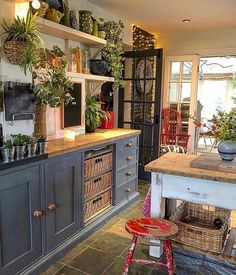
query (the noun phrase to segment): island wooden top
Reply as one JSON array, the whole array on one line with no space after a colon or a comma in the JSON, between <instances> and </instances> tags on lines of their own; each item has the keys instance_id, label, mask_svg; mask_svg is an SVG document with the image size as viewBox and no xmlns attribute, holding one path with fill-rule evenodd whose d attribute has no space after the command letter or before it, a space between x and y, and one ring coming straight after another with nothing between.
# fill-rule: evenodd
<instances>
[{"instance_id":1,"label":"island wooden top","mask_svg":"<svg viewBox=\"0 0 236 275\"><path fill-rule=\"evenodd\" d=\"M48 157L51 157L59 155L66 153L72 152L85 149L99 145L101 145L107 142L110 142L140 134L140 130L122 129L117 128L115 129L97 129L95 133L92 133L80 135L76 136L76 137L75 141L64 141L64 138L53 140L48 141L47 151Z\"/></svg>"},{"instance_id":2,"label":"island wooden top","mask_svg":"<svg viewBox=\"0 0 236 275\"><path fill-rule=\"evenodd\" d=\"M145 166L145 171L151 172L155 172L174 175L188 177L203 179L215 181L219 181L229 183L236 183L236 173L229 173L220 171L206 170L208 169L192 168L190 166L190 162L198 157L196 156L198 155L168 153L157 159L151 162Z\"/></svg>"}]
</instances>

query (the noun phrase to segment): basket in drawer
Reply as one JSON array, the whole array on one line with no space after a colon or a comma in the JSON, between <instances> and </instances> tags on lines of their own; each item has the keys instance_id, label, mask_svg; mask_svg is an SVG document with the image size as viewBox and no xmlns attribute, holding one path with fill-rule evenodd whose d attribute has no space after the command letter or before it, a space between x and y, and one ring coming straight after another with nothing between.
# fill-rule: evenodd
<instances>
[{"instance_id":1,"label":"basket in drawer","mask_svg":"<svg viewBox=\"0 0 236 275\"><path fill-rule=\"evenodd\" d=\"M177 235L175 241L198 248L209 251L217 253L221 253L222 251L229 227L230 215L230 210L214 207L186 202L183 202L170 217L170 220L174 222L178 226L179 230ZM223 223L219 230L214 224L214 219L219 218Z\"/></svg>"},{"instance_id":2,"label":"basket in drawer","mask_svg":"<svg viewBox=\"0 0 236 275\"><path fill-rule=\"evenodd\" d=\"M84 192L84 196L85 200L97 194L110 187L111 187L112 183L112 172L108 172L100 176L85 182Z\"/></svg>"},{"instance_id":3,"label":"basket in drawer","mask_svg":"<svg viewBox=\"0 0 236 275\"><path fill-rule=\"evenodd\" d=\"M85 178L89 178L101 173L112 168L112 152L97 156L96 157L85 160L84 168Z\"/></svg>"},{"instance_id":4,"label":"basket in drawer","mask_svg":"<svg viewBox=\"0 0 236 275\"><path fill-rule=\"evenodd\" d=\"M84 203L84 220L86 221L88 220L97 213L108 206L111 205L112 192L110 188L109 190L90 200Z\"/></svg>"}]
</instances>

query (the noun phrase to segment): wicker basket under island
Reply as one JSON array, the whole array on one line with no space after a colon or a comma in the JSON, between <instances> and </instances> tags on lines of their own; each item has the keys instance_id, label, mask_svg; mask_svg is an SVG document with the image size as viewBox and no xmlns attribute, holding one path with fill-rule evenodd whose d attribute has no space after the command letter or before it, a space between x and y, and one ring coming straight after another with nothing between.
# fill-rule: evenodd
<instances>
[{"instance_id":1,"label":"wicker basket under island","mask_svg":"<svg viewBox=\"0 0 236 275\"><path fill-rule=\"evenodd\" d=\"M171 216L170 219L172 221L178 226L179 230L175 241L184 244L192 246L203 250L217 253L221 253L224 247L224 243L229 229L230 217L231 212L230 210L187 202L182 202L181 204Z\"/></svg>"}]
</instances>

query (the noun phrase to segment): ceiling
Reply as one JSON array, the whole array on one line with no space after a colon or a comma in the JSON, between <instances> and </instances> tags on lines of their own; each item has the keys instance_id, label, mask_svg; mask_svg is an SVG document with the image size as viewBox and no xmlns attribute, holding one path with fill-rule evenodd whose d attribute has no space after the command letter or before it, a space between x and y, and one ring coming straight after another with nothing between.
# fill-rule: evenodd
<instances>
[{"instance_id":1,"label":"ceiling","mask_svg":"<svg viewBox=\"0 0 236 275\"><path fill-rule=\"evenodd\" d=\"M146 30L152 33L177 32L196 31L201 31L215 29L222 29L236 27L236 0L88 0L96 5L101 7L123 19L128 21L132 24L137 25ZM191 19L191 23L183 23L182 19Z\"/></svg>"}]
</instances>

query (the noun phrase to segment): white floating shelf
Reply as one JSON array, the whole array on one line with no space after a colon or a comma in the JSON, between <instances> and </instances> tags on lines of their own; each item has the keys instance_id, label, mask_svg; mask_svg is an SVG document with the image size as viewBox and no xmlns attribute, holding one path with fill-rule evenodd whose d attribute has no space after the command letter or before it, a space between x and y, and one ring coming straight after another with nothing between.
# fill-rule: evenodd
<instances>
[{"instance_id":1,"label":"white floating shelf","mask_svg":"<svg viewBox=\"0 0 236 275\"><path fill-rule=\"evenodd\" d=\"M87 80L95 81L108 82L114 82L114 78L113 77L103 76L96 75L90 74L75 73L71 72L67 72L67 76L73 78L81 78Z\"/></svg>"},{"instance_id":2,"label":"white floating shelf","mask_svg":"<svg viewBox=\"0 0 236 275\"><path fill-rule=\"evenodd\" d=\"M66 39L80 42L87 45L91 46L100 47L106 45L106 40L97 37L77 30L73 29L43 18L39 17L38 18L38 24L40 31L41 32L46 34L64 39Z\"/></svg>"}]
</instances>

